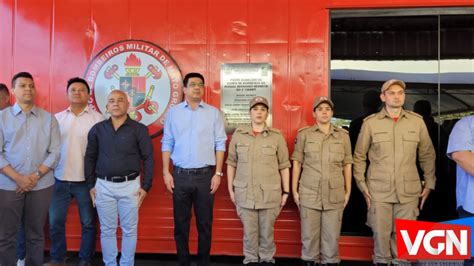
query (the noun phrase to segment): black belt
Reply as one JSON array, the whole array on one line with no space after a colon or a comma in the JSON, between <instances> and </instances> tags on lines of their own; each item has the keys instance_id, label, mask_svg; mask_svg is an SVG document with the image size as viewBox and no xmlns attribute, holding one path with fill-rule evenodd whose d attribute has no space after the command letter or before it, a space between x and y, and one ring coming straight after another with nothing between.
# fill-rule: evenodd
<instances>
[{"instance_id":1,"label":"black belt","mask_svg":"<svg viewBox=\"0 0 474 266\"><path fill-rule=\"evenodd\" d=\"M111 182L118 183L135 180L139 175L138 171L128 175L122 176L98 176L99 179L102 179Z\"/></svg>"},{"instance_id":2,"label":"black belt","mask_svg":"<svg viewBox=\"0 0 474 266\"><path fill-rule=\"evenodd\" d=\"M182 168L178 166L173 166L173 168L178 174L183 173L188 174L192 174L196 175L197 174L201 174L206 173L210 171L215 167L213 166L208 166L200 168Z\"/></svg>"}]
</instances>

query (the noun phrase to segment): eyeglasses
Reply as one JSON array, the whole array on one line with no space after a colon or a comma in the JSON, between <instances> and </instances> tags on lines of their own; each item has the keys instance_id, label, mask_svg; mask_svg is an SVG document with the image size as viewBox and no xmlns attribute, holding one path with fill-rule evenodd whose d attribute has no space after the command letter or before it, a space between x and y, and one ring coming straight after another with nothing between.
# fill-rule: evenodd
<instances>
[{"instance_id":1,"label":"eyeglasses","mask_svg":"<svg viewBox=\"0 0 474 266\"><path fill-rule=\"evenodd\" d=\"M204 83L197 83L191 82L193 83L190 83L189 82L188 87L196 87L196 86L200 88L204 88Z\"/></svg>"}]
</instances>

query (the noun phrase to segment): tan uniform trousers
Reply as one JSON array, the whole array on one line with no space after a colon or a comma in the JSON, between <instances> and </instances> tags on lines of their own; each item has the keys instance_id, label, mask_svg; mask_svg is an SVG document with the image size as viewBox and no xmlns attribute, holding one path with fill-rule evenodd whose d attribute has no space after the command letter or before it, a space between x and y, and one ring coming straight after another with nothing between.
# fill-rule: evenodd
<instances>
[{"instance_id":1,"label":"tan uniform trousers","mask_svg":"<svg viewBox=\"0 0 474 266\"><path fill-rule=\"evenodd\" d=\"M274 224L280 211L280 207L267 209L252 209L242 208L237 206L236 209L238 215L242 221L244 232L243 242L244 264L263 262L269 262L274 263L275 261L273 257L276 251L276 246L274 242Z\"/></svg>"},{"instance_id":2,"label":"tan uniform trousers","mask_svg":"<svg viewBox=\"0 0 474 266\"><path fill-rule=\"evenodd\" d=\"M385 263L396 262L397 254L396 238L395 219L399 219L416 220L419 214L418 205L418 199L407 203L396 203L378 202L372 201L371 206L368 212L367 225L373 230L374 246L374 263Z\"/></svg>"},{"instance_id":3,"label":"tan uniform trousers","mask_svg":"<svg viewBox=\"0 0 474 266\"><path fill-rule=\"evenodd\" d=\"M302 260L325 264L326 263L340 263L339 248L339 242L342 220L343 208L327 210L320 210L308 208L300 206L301 229L302 249Z\"/></svg>"}]
</instances>

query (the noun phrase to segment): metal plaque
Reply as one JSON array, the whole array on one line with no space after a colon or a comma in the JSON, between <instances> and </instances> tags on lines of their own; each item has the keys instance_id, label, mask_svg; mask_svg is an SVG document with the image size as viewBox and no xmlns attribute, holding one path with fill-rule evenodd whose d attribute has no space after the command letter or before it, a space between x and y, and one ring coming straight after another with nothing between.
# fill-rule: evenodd
<instances>
[{"instance_id":1,"label":"metal plaque","mask_svg":"<svg viewBox=\"0 0 474 266\"><path fill-rule=\"evenodd\" d=\"M226 134L231 134L238 126L245 126L250 124L249 107L249 103L252 98L256 96L262 96L268 99L270 105L269 115L266 122L269 127L272 123L272 115L271 111L272 99L272 65L269 63L230 63L221 65L221 108L224 113L226 130Z\"/></svg>"}]
</instances>

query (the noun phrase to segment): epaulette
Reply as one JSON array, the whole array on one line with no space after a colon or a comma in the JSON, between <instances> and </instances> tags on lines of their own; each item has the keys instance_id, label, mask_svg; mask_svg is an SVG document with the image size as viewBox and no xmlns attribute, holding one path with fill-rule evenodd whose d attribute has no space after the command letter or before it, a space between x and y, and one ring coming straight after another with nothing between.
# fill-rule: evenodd
<instances>
[{"instance_id":1,"label":"epaulette","mask_svg":"<svg viewBox=\"0 0 474 266\"><path fill-rule=\"evenodd\" d=\"M376 116L378 113L373 113L375 114L372 114L364 118L363 121L365 121L371 118Z\"/></svg>"},{"instance_id":2,"label":"epaulette","mask_svg":"<svg viewBox=\"0 0 474 266\"><path fill-rule=\"evenodd\" d=\"M299 129L298 128L298 132L300 132L306 129L312 127L308 125L308 126L303 127Z\"/></svg>"},{"instance_id":3,"label":"epaulette","mask_svg":"<svg viewBox=\"0 0 474 266\"><path fill-rule=\"evenodd\" d=\"M346 129L337 127L334 127L334 130L339 132L343 132L347 134L349 134L349 133Z\"/></svg>"},{"instance_id":4,"label":"epaulette","mask_svg":"<svg viewBox=\"0 0 474 266\"><path fill-rule=\"evenodd\" d=\"M245 127L239 127L235 129L235 132L244 132L245 131Z\"/></svg>"},{"instance_id":5,"label":"epaulette","mask_svg":"<svg viewBox=\"0 0 474 266\"><path fill-rule=\"evenodd\" d=\"M280 130L276 128L270 127L269 126L268 130L279 134L282 134Z\"/></svg>"},{"instance_id":6,"label":"epaulette","mask_svg":"<svg viewBox=\"0 0 474 266\"><path fill-rule=\"evenodd\" d=\"M423 119L423 117L419 114L415 112L407 110L405 110L405 112L420 118Z\"/></svg>"}]
</instances>

